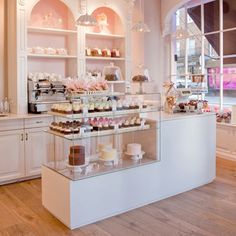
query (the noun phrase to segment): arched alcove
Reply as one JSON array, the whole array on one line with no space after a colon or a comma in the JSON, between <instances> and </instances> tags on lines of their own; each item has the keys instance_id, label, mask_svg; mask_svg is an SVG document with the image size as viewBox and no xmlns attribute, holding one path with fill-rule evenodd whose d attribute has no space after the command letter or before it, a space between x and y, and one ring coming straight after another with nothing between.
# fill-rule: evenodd
<instances>
[{"instance_id":1,"label":"arched alcove","mask_svg":"<svg viewBox=\"0 0 236 236\"><path fill-rule=\"evenodd\" d=\"M39 0L33 8L31 12L29 21L29 25L35 27L53 28L64 29L71 29L71 30L75 29L75 21L74 17L72 13L66 4L59 0Z\"/></svg>"},{"instance_id":2,"label":"arched alcove","mask_svg":"<svg viewBox=\"0 0 236 236\"><path fill-rule=\"evenodd\" d=\"M107 17L107 24L108 22L107 28L108 32L106 33L115 34L124 35L125 32L124 25L122 21L120 16L112 9L108 7L100 7L93 11L92 15L96 18L97 18L103 14ZM93 28L92 31L95 32L99 33L100 31L100 30L99 26L97 26Z\"/></svg>"}]
</instances>

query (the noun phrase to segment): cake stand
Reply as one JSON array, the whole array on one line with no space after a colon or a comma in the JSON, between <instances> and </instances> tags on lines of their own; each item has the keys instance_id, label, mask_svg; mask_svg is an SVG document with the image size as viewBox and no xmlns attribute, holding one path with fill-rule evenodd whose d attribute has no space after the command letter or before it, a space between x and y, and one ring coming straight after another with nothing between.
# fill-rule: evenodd
<instances>
[{"instance_id":1,"label":"cake stand","mask_svg":"<svg viewBox=\"0 0 236 236\"><path fill-rule=\"evenodd\" d=\"M118 158L116 157L113 159L106 159L100 158L98 159L104 163L104 166L112 166L116 164L117 164L118 160Z\"/></svg>"},{"instance_id":2,"label":"cake stand","mask_svg":"<svg viewBox=\"0 0 236 236\"><path fill-rule=\"evenodd\" d=\"M85 167L87 167L89 164L89 159L86 159L85 162L85 164L81 165L74 166L69 164L68 162L67 165L66 165L69 170L74 173L81 173Z\"/></svg>"},{"instance_id":3,"label":"cake stand","mask_svg":"<svg viewBox=\"0 0 236 236\"><path fill-rule=\"evenodd\" d=\"M137 161L142 160L143 156L145 153L144 151L140 151L142 152L138 155L134 155L130 153L126 152L124 153L127 155L132 157L130 158L134 161Z\"/></svg>"}]
</instances>

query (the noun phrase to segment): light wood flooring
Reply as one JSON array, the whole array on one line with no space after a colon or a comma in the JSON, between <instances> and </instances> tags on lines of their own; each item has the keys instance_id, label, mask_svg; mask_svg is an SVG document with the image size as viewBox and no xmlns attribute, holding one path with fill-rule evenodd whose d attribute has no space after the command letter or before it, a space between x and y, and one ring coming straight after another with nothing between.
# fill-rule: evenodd
<instances>
[{"instance_id":1,"label":"light wood flooring","mask_svg":"<svg viewBox=\"0 0 236 236\"><path fill-rule=\"evenodd\" d=\"M187 235L236 236L236 163L219 159L217 161L217 179L212 183L202 187L138 209L82 228L77 230L71 231L62 224L44 209L41 204L41 183L40 179L0 187L0 235L9 235L14 236L23 235L32 236L36 235L49 236L59 236L63 235L80 236L92 235L105 236L117 235L118 236L136 236L140 235L151 236L159 235L164 236Z\"/></svg>"}]
</instances>

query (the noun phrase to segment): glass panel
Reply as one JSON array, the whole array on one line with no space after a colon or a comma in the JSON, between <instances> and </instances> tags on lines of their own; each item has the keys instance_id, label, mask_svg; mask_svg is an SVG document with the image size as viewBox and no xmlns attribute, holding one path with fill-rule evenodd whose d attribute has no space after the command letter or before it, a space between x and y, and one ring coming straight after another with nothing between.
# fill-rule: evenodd
<instances>
[{"instance_id":1,"label":"glass panel","mask_svg":"<svg viewBox=\"0 0 236 236\"><path fill-rule=\"evenodd\" d=\"M175 47L176 63L176 68L175 68L177 76L178 75L184 75L185 73L185 56L186 40L184 39L179 39L177 40L176 41Z\"/></svg>"},{"instance_id":2,"label":"glass panel","mask_svg":"<svg viewBox=\"0 0 236 236\"><path fill-rule=\"evenodd\" d=\"M191 74L200 74L201 72L201 36L195 36L197 37L193 37L189 38L188 43L188 72Z\"/></svg>"},{"instance_id":3,"label":"glass panel","mask_svg":"<svg viewBox=\"0 0 236 236\"><path fill-rule=\"evenodd\" d=\"M219 31L220 16L219 11L219 0L214 0L216 1L207 2L209 3L204 4L204 25L205 33L213 32L215 31Z\"/></svg>"},{"instance_id":4,"label":"glass panel","mask_svg":"<svg viewBox=\"0 0 236 236\"><path fill-rule=\"evenodd\" d=\"M235 11L236 7L236 1L234 0L224 0L223 3L223 25L224 29L227 29L236 27L236 15Z\"/></svg>"},{"instance_id":5,"label":"glass panel","mask_svg":"<svg viewBox=\"0 0 236 236\"><path fill-rule=\"evenodd\" d=\"M223 79L224 97L224 106L235 105L236 103L236 66L235 61L236 63L236 57L232 58L230 58L224 59Z\"/></svg>"},{"instance_id":6,"label":"glass panel","mask_svg":"<svg viewBox=\"0 0 236 236\"><path fill-rule=\"evenodd\" d=\"M197 7L188 8L187 11L188 15L187 16L187 27L189 35L196 35L201 34L201 6L195 6Z\"/></svg>"},{"instance_id":7,"label":"glass panel","mask_svg":"<svg viewBox=\"0 0 236 236\"><path fill-rule=\"evenodd\" d=\"M223 35L224 53L224 55L226 55L230 56L235 55L236 57L236 30L232 31L224 32ZM231 60L226 60L226 63L231 63L232 65ZM233 63L235 63L235 58L234 61Z\"/></svg>"}]
</instances>

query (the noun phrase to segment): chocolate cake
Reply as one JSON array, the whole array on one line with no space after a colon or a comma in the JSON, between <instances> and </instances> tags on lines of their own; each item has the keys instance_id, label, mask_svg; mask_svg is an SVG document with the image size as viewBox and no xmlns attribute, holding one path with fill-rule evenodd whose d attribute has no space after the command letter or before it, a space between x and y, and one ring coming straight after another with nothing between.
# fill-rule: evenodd
<instances>
[{"instance_id":1,"label":"chocolate cake","mask_svg":"<svg viewBox=\"0 0 236 236\"><path fill-rule=\"evenodd\" d=\"M77 166L84 165L85 163L85 147L83 146L78 145L76 146L71 146L70 148L69 161L69 165L73 166Z\"/></svg>"}]
</instances>

